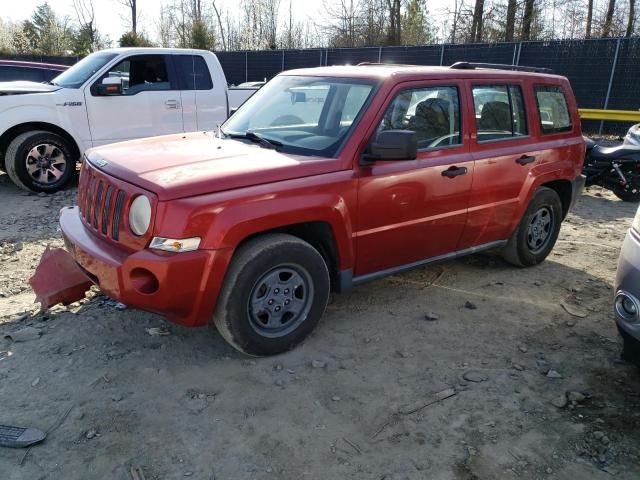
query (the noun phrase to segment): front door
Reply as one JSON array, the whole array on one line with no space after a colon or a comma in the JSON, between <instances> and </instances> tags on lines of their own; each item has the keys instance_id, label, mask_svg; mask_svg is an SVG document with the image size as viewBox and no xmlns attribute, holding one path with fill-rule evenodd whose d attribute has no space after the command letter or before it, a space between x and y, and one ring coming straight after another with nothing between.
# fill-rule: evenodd
<instances>
[{"instance_id":1,"label":"front door","mask_svg":"<svg viewBox=\"0 0 640 480\"><path fill-rule=\"evenodd\" d=\"M94 146L132 139L183 132L183 124L180 92L165 55L137 55L129 57L112 67L106 74L85 90L85 99L93 143ZM123 89L121 95L98 96L96 87L106 76L123 78Z\"/></svg>"},{"instance_id":2,"label":"front door","mask_svg":"<svg viewBox=\"0 0 640 480\"><path fill-rule=\"evenodd\" d=\"M393 161L379 160L369 166L359 166L358 219L356 237L357 258L355 276L359 277L444 255L456 251L466 222L468 198L474 172L474 162L469 152L466 129L460 128L463 124L460 104L465 101L462 85L454 81L441 84L423 82L406 84L397 89L391 97L372 137L381 131L398 129L415 131L418 141L418 154L415 160Z\"/></svg>"}]
</instances>

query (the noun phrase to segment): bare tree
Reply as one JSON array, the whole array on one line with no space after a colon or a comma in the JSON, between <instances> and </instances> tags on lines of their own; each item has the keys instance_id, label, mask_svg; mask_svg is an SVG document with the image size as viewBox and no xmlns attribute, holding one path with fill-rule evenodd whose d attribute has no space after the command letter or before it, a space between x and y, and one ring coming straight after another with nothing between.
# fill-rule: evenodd
<instances>
[{"instance_id":1,"label":"bare tree","mask_svg":"<svg viewBox=\"0 0 640 480\"><path fill-rule=\"evenodd\" d=\"M635 0L629 0L629 13L627 26L625 36L628 37L632 36L634 32L635 22Z\"/></svg>"},{"instance_id":2,"label":"bare tree","mask_svg":"<svg viewBox=\"0 0 640 480\"><path fill-rule=\"evenodd\" d=\"M522 31L521 38L526 41L531 39L531 32L533 20L534 10L534 4L535 0L525 0L525 5L522 26Z\"/></svg>"},{"instance_id":3,"label":"bare tree","mask_svg":"<svg viewBox=\"0 0 640 480\"><path fill-rule=\"evenodd\" d=\"M471 29L471 42L480 42L482 39L484 8L484 0L476 0L474 10Z\"/></svg>"},{"instance_id":4,"label":"bare tree","mask_svg":"<svg viewBox=\"0 0 640 480\"><path fill-rule=\"evenodd\" d=\"M508 0L506 16L505 37L505 41L513 41L515 32L515 20L516 16L517 4L516 0Z\"/></svg>"},{"instance_id":5,"label":"bare tree","mask_svg":"<svg viewBox=\"0 0 640 480\"><path fill-rule=\"evenodd\" d=\"M593 10L594 4L594 0L588 0L587 13L586 28L585 37L587 38L591 38L592 30Z\"/></svg>"},{"instance_id":6,"label":"bare tree","mask_svg":"<svg viewBox=\"0 0 640 480\"><path fill-rule=\"evenodd\" d=\"M448 13L453 15L452 25L451 23L450 42L455 43L457 39L457 35L461 18L462 12L465 6L464 1L466 0L454 0L454 8L452 13L451 11Z\"/></svg>"},{"instance_id":7,"label":"bare tree","mask_svg":"<svg viewBox=\"0 0 640 480\"><path fill-rule=\"evenodd\" d=\"M220 31L220 36L222 40L223 46L223 48L226 52L227 48L227 41L225 37L225 33L222 22L221 17L221 13L216 4L215 0L212 0L212 6L215 13Z\"/></svg>"},{"instance_id":8,"label":"bare tree","mask_svg":"<svg viewBox=\"0 0 640 480\"><path fill-rule=\"evenodd\" d=\"M605 38L610 36L613 22L613 18L615 11L615 0L609 0L606 13L601 36Z\"/></svg>"},{"instance_id":9,"label":"bare tree","mask_svg":"<svg viewBox=\"0 0 640 480\"><path fill-rule=\"evenodd\" d=\"M401 42L401 0L387 0L388 12L389 19L388 36L388 44L393 45L399 45Z\"/></svg>"},{"instance_id":10,"label":"bare tree","mask_svg":"<svg viewBox=\"0 0 640 480\"><path fill-rule=\"evenodd\" d=\"M134 34L137 33L137 0L118 0L120 4L126 7L130 10L131 18L131 30Z\"/></svg>"}]
</instances>

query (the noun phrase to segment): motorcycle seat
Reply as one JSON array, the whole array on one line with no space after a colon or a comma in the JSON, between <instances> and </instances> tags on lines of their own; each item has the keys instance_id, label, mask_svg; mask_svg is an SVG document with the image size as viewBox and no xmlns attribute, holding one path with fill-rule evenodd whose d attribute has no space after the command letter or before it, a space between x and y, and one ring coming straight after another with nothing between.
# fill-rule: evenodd
<instances>
[{"instance_id":1,"label":"motorcycle seat","mask_svg":"<svg viewBox=\"0 0 640 480\"><path fill-rule=\"evenodd\" d=\"M590 155L592 159L613 161L614 160L633 160L640 161L640 146L635 146L622 144L611 147L606 147L599 145L594 146L590 151Z\"/></svg>"}]
</instances>

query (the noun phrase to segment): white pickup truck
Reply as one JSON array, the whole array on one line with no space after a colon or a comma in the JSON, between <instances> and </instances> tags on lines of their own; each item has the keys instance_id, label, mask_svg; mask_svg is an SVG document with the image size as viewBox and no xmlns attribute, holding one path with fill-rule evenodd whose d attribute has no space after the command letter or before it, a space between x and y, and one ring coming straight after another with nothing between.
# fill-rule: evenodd
<instances>
[{"instance_id":1,"label":"white pickup truck","mask_svg":"<svg viewBox=\"0 0 640 480\"><path fill-rule=\"evenodd\" d=\"M230 111L246 100L256 89L227 90L227 82L217 57L209 51L181 49L137 48L119 48L100 51L88 56L47 84L17 81L0 83L0 170L5 170L15 184L24 189L37 192L55 192L69 182L76 170L76 164L85 150L91 147L133 139L174 133L214 129L228 117Z\"/></svg>"}]
</instances>

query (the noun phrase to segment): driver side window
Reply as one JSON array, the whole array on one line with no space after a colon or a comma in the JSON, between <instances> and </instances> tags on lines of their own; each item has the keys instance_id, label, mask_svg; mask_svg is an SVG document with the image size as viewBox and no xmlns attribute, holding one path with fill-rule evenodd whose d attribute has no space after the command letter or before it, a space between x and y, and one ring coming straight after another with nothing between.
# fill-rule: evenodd
<instances>
[{"instance_id":1,"label":"driver side window","mask_svg":"<svg viewBox=\"0 0 640 480\"><path fill-rule=\"evenodd\" d=\"M378 128L378 133L387 130L410 130L416 133L419 149L428 149L456 145L461 145L459 97L457 88L448 86L438 86L405 90L397 95L387 109Z\"/></svg>"},{"instance_id":2,"label":"driver side window","mask_svg":"<svg viewBox=\"0 0 640 480\"><path fill-rule=\"evenodd\" d=\"M163 55L142 55L129 57L111 68L107 74L102 77L99 81L107 77L116 78L122 78L123 82L122 91L122 95L133 95L145 91L158 91L171 90L165 58Z\"/></svg>"}]
</instances>

